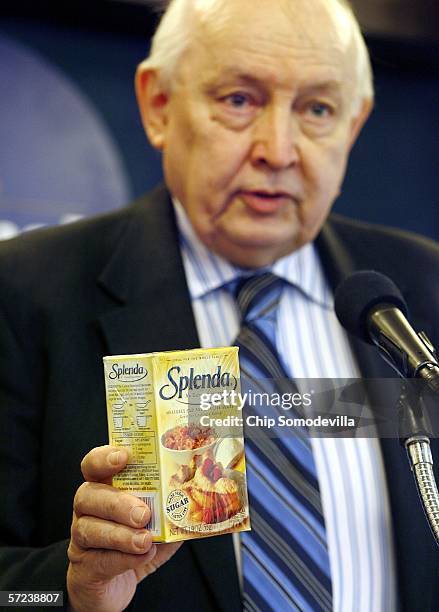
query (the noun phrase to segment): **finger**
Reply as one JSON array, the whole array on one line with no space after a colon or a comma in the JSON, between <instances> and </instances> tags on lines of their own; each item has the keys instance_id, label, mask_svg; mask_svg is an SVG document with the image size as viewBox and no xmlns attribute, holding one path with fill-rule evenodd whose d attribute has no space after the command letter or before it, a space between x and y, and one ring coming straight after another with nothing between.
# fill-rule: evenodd
<instances>
[{"instance_id":1,"label":"finger","mask_svg":"<svg viewBox=\"0 0 439 612\"><path fill-rule=\"evenodd\" d=\"M147 562L141 564L136 571L138 581L140 581L154 572L165 563L176 553L183 543L181 540L180 542L164 544L158 544L156 547L156 554L151 557Z\"/></svg>"},{"instance_id":2,"label":"finger","mask_svg":"<svg viewBox=\"0 0 439 612\"><path fill-rule=\"evenodd\" d=\"M92 482L85 482L77 490L74 500L74 510L75 514L78 518L84 515L92 516L128 526L135 527L145 527L151 518L151 513L149 507L138 498L126 492L117 489L108 485Z\"/></svg>"},{"instance_id":3,"label":"finger","mask_svg":"<svg viewBox=\"0 0 439 612\"><path fill-rule=\"evenodd\" d=\"M126 449L108 445L97 447L91 450L83 459L81 463L81 470L86 481L93 482L104 482L111 483L111 477L116 474L124 468L128 459L128 453Z\"/></svg>"},{"instance_id":4,"label":"finger","mask_svg":"<svg viewBox=\"0 0 439 612\"><path fill-rule=\"evenodd\" d=\"M80 578L80 583L84 584L99 580L107 581L120 574L129 570L133 570L136 574L153 559L157 551L157 547L154 543L145 554L134 554L124 553L113 550L96 550L90 549L86 551L77 547L72 540L67 552L71 566L68 571L73 573Z\"/></svg>"},{"instance_id":5,"label":"finger","mask_svg":"<svg viewBox=\"0 0 439 612\"><path fill-rule=\"evenodd\" d=\"M152 543L152 533L144 529L136 529L94 517L86 516L78 518L74 518L71 529L71 539L74 544L82 550L99 549L114 550L130 554L144 554L150 550Z\"/></svg>"}]
</instances>

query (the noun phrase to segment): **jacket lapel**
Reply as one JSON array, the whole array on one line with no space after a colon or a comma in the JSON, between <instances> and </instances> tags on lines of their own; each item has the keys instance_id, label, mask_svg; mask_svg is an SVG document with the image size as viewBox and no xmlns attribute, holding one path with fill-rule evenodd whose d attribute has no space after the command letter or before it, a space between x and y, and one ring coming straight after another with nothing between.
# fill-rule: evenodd
<instances>
[{"instance_id":1,"label":"jacket lapel","mask_svg":"<svg viewBox=\"0 0 439 612\"><path fill-rule=\"evenodd\" d=\"M172 205L165 189L157 189L152 195L133 205L125 228L109 260L98 279L98 284L112 299L112 307L98 317L110 354L124 354L199 347L198 338L178 243Z\"/></svg>"},{"instance_id":2,"label":"jacket lapel","mask_svg":"<svg viewBox=\"0 0 439 612\"><path fill-rule=\"evenodd\" d=\"M325 225L317 240L317 246L324 270L332 289L335 290L340 282L349 275L358 270L357 257L350 251L348 252L343 243L342 237L330 220ZM353 336L349 335L349 341L352 348L362 374L366 378L376 378L393 377L395 372L378 356L376 348L358 339Z\"/></svg>"}]
</instances>

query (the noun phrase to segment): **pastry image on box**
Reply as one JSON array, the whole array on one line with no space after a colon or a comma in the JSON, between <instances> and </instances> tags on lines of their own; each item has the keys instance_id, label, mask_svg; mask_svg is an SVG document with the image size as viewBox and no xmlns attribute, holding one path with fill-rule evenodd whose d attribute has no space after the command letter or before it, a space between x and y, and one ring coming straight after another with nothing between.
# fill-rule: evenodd
<instances>
[{"instance_id":1,"label":"pastry image on box","mask_svg":"<svg viewBox=\"0 0 439 612\"><path fill-rule=\"evenodd\" d=\"M239 395L239 368L237 347L220 348L104 357L104 363L110 445L128 447L129 461L125 469L113 478L113 485L143 499L151 509L152 517L149 526L155 542L168 542L241 531L250 530L246 479L241 407L235 398Z\"/></svg>"}]
</instances>

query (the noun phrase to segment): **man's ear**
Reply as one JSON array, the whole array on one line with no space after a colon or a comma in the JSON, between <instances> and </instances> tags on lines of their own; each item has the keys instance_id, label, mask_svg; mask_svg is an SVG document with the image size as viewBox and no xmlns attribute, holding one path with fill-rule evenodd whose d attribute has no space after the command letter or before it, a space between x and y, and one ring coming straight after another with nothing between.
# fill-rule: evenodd
<instances>
[{"instance_id":1,"label":"man's ear","mask_svg":"<svg viewBox=\"0 0 439 612\"><path fill-rule=\"evenodd\" d=\"M364 99L360 108L360 111L352 118L351 122L350 131L349 146L349 150L352 148L361 130L368 118L372 110L373 106L373 100L369 99Z\"/></svg>"},{"instance_id":2,"label":"man's ear","mask_svg":"<svg viewBox=\"0 0 439 612\"><path fill-rule=\"evenodd\" d=\"M160 150L163 149L165 138L165 133L167 122L167 108L169 96L162 83L159 77L158 71L149 67L142 62L137 68L135 79L135 88L137 100L142 121L144 128L151 145Z\"/></svg>"}]
</instances>

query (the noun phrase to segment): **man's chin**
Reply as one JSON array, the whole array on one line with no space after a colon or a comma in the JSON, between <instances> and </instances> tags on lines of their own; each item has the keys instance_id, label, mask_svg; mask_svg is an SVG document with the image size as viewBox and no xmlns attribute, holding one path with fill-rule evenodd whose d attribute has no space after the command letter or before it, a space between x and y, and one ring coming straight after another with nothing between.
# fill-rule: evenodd
<instances>
[{"instance_id":1,"label":"man's chin","mask_svg":"<svg viewBox=\"0 0 439 612\"><path fill-rule=\"evenodd\" d=\"M225 259L238 266L249 268L257 268L271 265L280 258L292 252L298 248L298 242L292 237L288 240L284 240L281 242L267 240L267 236L253 236L251 237L241 237L233 240L221 238L211 241L210 248Z\"/></svg>"}]
</instances>

